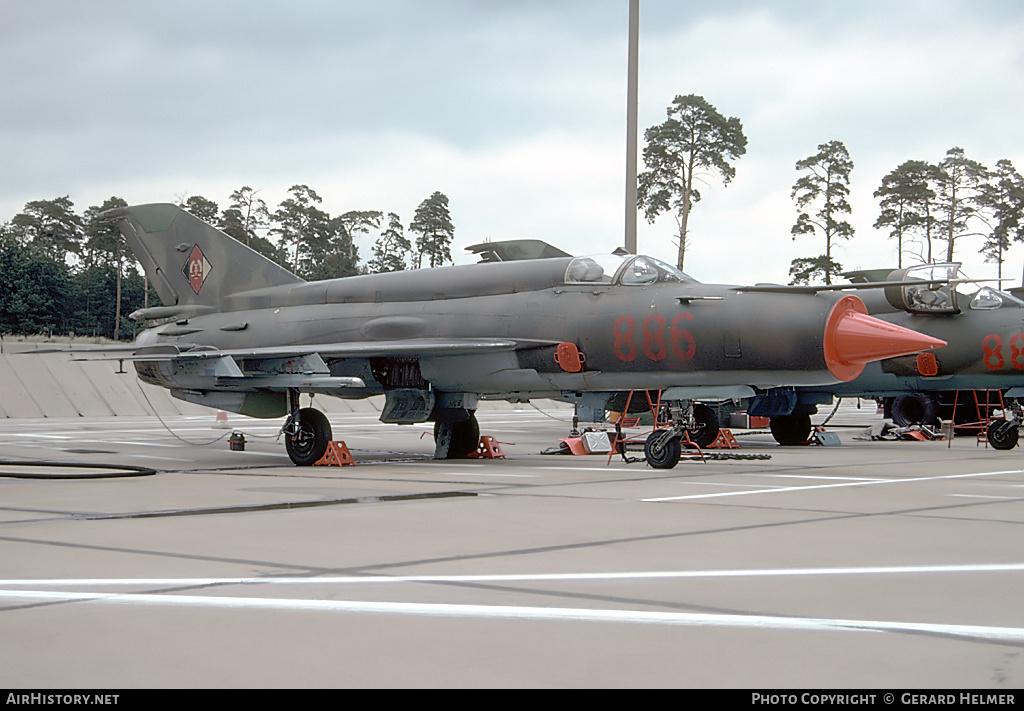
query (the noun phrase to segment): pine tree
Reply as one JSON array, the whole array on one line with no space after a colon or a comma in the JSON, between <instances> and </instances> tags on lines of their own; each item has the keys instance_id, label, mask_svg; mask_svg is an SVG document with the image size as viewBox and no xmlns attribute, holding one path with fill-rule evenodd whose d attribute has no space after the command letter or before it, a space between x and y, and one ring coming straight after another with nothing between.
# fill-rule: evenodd
<instances>
[{"instance_id":1,"label":"pine tree","mask_svg":"<svg viewBox=\"0 0 1024 711\"><path fill-rule=\"evenodd\" d=\"M817 257L797 259L793 261L790 272L793 284L806 283L816 274L821 274L826 284L831 284L831 276L841 274L842 266L832 258L832 248L835 240L851 238L855 230L848 221L840 220L840 216L852 212L848 200L850 174L854 165L843 142L834 140L818 146L818 153L796 162L796 170L808 172L799 178L790 194L801 211L791 231L795 240L798 235L820 233L825 239L825 253ZM812 214L805 209L815 203L819 208Z\"/></svg>"},{"instance_id":2,"label":"pine tree","mask_svg":"<svg viewBox=\"0 0 1024 711\"><path fill-rule=\"evenodd\" d=\"M409 230L416 233L416 268L422 268L425 256L431 268L451 261L450 247L454 237L454 227L450 217L448 197L437 191L423 201L417 208Z\"/></svg>"},{"instance_id":3,"label":"pine tree","mask_svg":"<svg viewBox=\"0 0 1024 711\"><path fill-rule=\"evenodd\" d=\"M647 169L638 176L638 207L644 210L645 218L652 223L660 214L670 211L675 215L678 231L678 250L677 267L682 270L689 239L689 224L692 207L702 198L694 183L701 173L717 174L726 186L735 176L735 169L730 162L745 154L747 141L738 117L726 118L702 97L694 95L677 96L667 110L668 117L664 123L650 128L645 132L644 162Z\"/></svg>"}]
</instances>

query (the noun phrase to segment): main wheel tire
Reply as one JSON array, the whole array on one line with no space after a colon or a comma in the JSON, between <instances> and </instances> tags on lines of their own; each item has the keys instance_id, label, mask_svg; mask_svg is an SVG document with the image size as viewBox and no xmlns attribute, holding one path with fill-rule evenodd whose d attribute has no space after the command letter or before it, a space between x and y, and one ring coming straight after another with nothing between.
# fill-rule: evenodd
<instances>
[{"instance_id":1,"label":"main wheel tire","mask_svg":"<svg viewBox=\"0 0 1024 711\"><path fill-rule=\"evenodd\" d=\"M644 444L644 450L646 461L652 468L661 469L670 469L676 467L681 455L681 445L680 438L676 436L669 430L659 430L650 434Z\"/></svg>"},{"instance_id":2,"label":"main wheel tire","mask_svg":"<svg viewBox=\"0 0 1024 711\"><path fill-rule=\"evenodd\" d=\"M694 429L688 431L688 435L691 442L702 449L712 444L718 437L720 430L720 426L715 412L708 405L696 404L693 412L696 425Z\"/></svg>"},{"instance_id":3,"label":"main wheel tire","mask_svg":"<svg viewBox=\"0 0 1024 711\"><path fill-rule=\"evenodd\" d=\"M287 434L285 438L286 450L293 463L299 466L311 466L322 458L332 437L331 427L325 415L320 411L313 408L303 408L296 413L298 430L295 434Z\"/></svg>"},{"instance_id":4,"label":"main wheel tire","mask_svg":"<svg viewBox=\"0 0 1024 711\"><path fill-rule=\"evenodd\" d=\"M1018 423L1004 420L999 420L990 424L987 430L987 438L990 444L997 450L1009 450L1013 448L1018 444L1019 436L1019 432Z\"/></svg>"},{"instance_id":5,"label":"main wheel tire","mask_svg":"<svg viewBox=\"0 0 1024 711\"><path fill-rule=\"evenodd\" d=\"M469 418L465 420L444 423L450 425L452 429L450 442L446 459L458 459L465 458L477 449L480 438L479 422L472 413ZM442 423L434 422L434 437L436 443L440 434Z\"/></svg>"},{"instance_id":6,"label":"main wheel tire","mask_svg":"<svg viewBox=\"0 0 1024 711\"><path fill-rule=\"evenodd\" d=\"M781 445L788 446L801 445L808 441L812 428L810 415L804 414L796 414L792 415L778 416L770 418L770 429L774 439Z\"/></svg>"},{"instance_id":7,"label":"main wheel tire","mask_svg":"<svg viewBox=\"0 0 1024 711\"><path fill-rule=\"evenodd\" d=\"M895 425L905 427L917 425L927 425L934 426L939 423L938 412L938 405L933 397L919 393L908 393L895 398L892 405L892 418Z\"/></svg>"}]
</instances>

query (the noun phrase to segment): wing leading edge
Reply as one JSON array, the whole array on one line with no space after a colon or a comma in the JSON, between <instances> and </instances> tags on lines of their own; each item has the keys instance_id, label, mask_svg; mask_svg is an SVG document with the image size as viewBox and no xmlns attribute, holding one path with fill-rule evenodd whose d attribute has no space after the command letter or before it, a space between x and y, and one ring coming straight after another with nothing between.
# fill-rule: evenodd
<instances>
[{"instance_id":1,"label":"wing leading edge","mask_svg":"<svg viewBox=\"0 0 1024 711\"><path fill-rule=\"evenodd\" d=\"M125 360L170 361L206 360L228 357L237 359L292 358L314 355L329 358L410 357L448 355L465 355L486 352L509 351L522 348L557 344L549 341L525 341L521 339L409 339L389 341L356 342L222 349L199 345L186 349L171 345L100 348L87 350L77 349L68 350L74 360Z\"/></svg>"}]
</instances>

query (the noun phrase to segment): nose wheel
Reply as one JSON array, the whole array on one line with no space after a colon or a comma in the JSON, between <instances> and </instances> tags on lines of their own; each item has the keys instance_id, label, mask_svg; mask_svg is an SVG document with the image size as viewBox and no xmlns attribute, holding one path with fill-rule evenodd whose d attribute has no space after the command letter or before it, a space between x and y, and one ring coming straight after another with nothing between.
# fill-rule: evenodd
<instances>
[{"instance_id":1,"label":"nose wheel","mask_svg":"<svg viewBox=\"0 0 1024 711\"><path fill-rule=\"evenodd\" d=\"M998 420L989 425L987 432L987 440L996 450L1007 450L1011 449L1017 445L1019 437L1019 425L1017 421Z\"/></svg>"},{"instance_id":2,"label":"nose wheel","mask_svg":"<svg viewBox=\"0 0 1024 711\"><path fill-rule=\"evenodd\" d=\"M671 429L654 431L646 440L644 446L645 459L652 468L659 469L669 469L674 468L681 458L681 441L679 435Z\"/></svg>"},{"instance_id":3,"label":"nose wheel","mask_svg":"<svg viewBox=\"0 0 1024 711\"><path fill-rule=\"evenodd\" d=\"M664 415L670 423L667 428L656 430L647 437L644 447L645 458L649 466L656 469L670 469L675 467L681 459L684 435L688 444L695 445L699 450L710 445L717 439L720 429L717 417L713 410L705 404L679 401L665 403Z\"/></svg>"}]
</instances>

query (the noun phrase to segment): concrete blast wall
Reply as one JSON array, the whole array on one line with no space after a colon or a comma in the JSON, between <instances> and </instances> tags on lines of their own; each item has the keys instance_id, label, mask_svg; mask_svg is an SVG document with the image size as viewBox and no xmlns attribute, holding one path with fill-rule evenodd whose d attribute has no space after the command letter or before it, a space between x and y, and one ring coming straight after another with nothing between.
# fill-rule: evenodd
<instances>
[{"instance_id":1,"label":"concrete blast wall","mask_svg":"<svg viewBox=\"0 0 1024 711\"><path fill-rule=\"evenodd\" d=\"M34 353L29 350L13 354L6 351L0 355L0 418L45 418L130 416L213 415L214 410L173 398L166 389L145 384L138 380L132 363L126 362L122 369L119 361L73 361L68 353ZM380 398L361 400L346 400L320 395L314 401L316 407L327 412L379 412ZM26 344L17 344L21 348L34 348ZM303 396L304 406L308 397Z\"/></svg>"}]
</instances>

